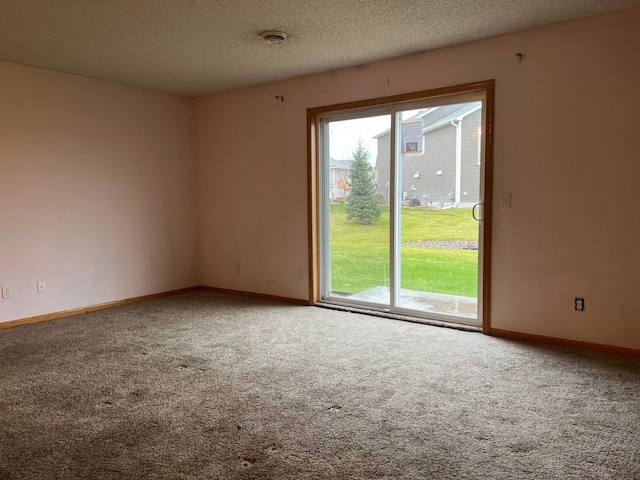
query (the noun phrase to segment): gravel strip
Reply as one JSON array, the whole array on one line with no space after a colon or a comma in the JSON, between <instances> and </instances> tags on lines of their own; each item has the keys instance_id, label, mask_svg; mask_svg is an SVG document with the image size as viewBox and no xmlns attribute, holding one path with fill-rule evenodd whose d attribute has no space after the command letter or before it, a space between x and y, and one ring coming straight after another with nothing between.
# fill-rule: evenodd
<instances>
[{"instance_id":1,"label":"gravel strip","mask_svg":"<svg viewBox=\"0 0 640 480\"><path fill-rule=\"evenodd\" d=\"M421 240L413 242L406 242L402 243L402 246L408 246L424 248L456 249L473 250L478 250L478 241L456 240Z\"/></svg>"}]
</instances>

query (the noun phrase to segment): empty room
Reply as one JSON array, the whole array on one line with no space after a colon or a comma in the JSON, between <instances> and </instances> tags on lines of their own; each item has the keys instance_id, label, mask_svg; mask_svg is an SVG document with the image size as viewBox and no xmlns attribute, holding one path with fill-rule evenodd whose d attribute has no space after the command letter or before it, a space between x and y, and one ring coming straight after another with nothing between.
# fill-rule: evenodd
<instances>
[{"instance_id":1,"label":"empty room","mask_svg":"<svg viewBox=\"0 0 640 480\"><path fill-rule=\"evenodd\" d=\"M640 267L638 202L640 107L640 0L494 1L378 0L268 1L0 1L0 479L639 479L640 471L640 319L635 299Z\"/></svg>"}]
</instances>

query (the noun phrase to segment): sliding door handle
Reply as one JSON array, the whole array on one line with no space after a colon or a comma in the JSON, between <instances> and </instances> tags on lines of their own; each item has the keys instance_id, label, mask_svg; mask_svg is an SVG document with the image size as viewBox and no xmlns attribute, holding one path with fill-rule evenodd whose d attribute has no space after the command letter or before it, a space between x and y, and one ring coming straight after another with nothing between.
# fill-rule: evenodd
<instances>
[{"instance_id":1,"label":"sliding door handle","mask_svg":"<svg viewBox=\"0 0 640 480\"><path fill-rule=\"evenodd\" d=\"M472 210L472 215L473 219L479 222L482 221L482 206L483 208L482 202L480 202L473 205ZM480 215L478 216L477 214L479 211Z\"/></svg>"}]
</instances>

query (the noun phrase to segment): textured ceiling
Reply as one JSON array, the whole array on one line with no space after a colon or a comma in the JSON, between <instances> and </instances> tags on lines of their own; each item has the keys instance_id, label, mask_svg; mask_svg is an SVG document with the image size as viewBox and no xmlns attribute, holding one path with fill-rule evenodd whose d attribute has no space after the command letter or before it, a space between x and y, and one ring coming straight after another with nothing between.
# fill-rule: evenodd
<instances>
[{"instance_id":1,"label":"textured ceiling","mask_svg":"<svg viewBox=\"0 0 640 480\"><path fill-rule=\"evenodd\" d=\"M0 60L39 67L189 96L195 96L359 64L517 31L532 27L640 5L639 0L249 0L0 0ZM291 37L281 45L267 45L258 35L262 30L285 30Z\"/></svg>"}]
</instances>

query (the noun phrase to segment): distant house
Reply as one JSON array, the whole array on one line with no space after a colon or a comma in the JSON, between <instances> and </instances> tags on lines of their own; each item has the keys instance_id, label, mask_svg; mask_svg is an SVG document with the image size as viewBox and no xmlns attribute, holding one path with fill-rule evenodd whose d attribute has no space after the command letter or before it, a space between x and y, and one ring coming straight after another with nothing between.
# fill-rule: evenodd
<instances>
[{"instance_id":1,"label":"distant house","mask_svg":"<svg viewBox=\"0 0 640 480\"><path fill-rule=\"evenodd\" d=\"M329 161L330 197L332 202L343 199L347 196L348 191L346 187L351 166L352 160L337 160L330 157Z\"/></svg>"},{"instance_id":2,"label":"distant house","mask_svg":"<svg viewBox=\"0 0 640 480\"><path fill-rule=\"evenodd\" d=\"M441 208L445 206L470 206L479 201L481 150L481 101L468 103L428 108L417 113L407 120L413 124L422 122L422 145L408 145L407 152L402 154L401 183L403 202L408 205ZM376 160L377 180L377 192L389 203L390 160L389 155L390 130L387 130L373 137L378 140L378 155Z\"/></svg>"}]
</instances>

